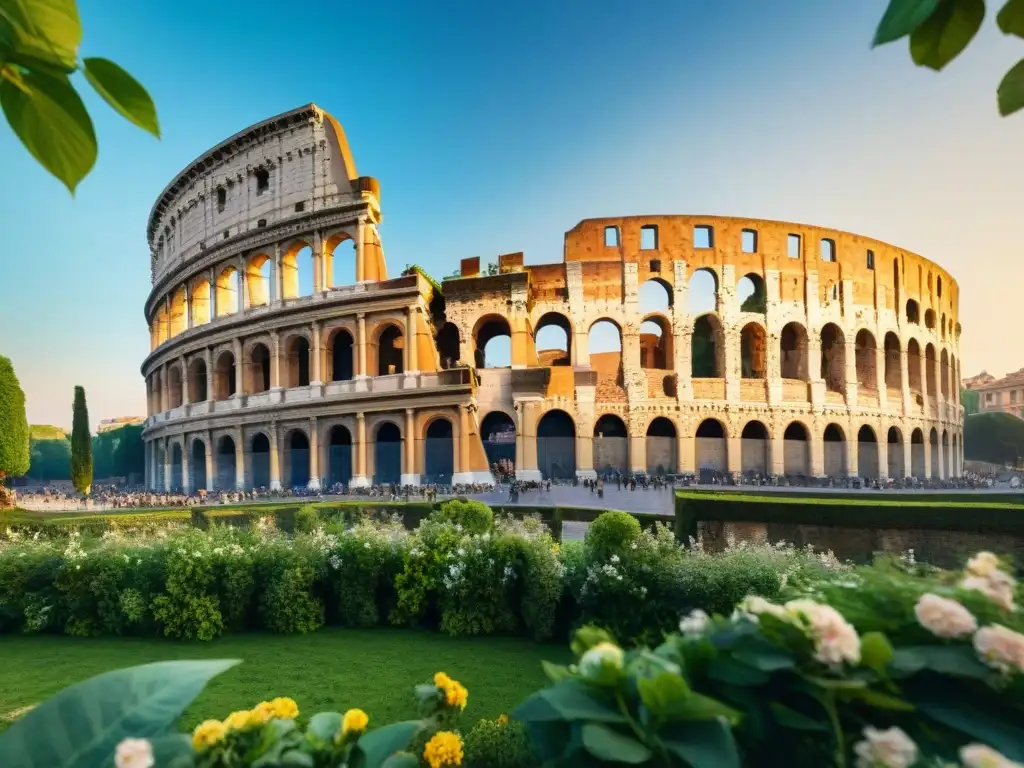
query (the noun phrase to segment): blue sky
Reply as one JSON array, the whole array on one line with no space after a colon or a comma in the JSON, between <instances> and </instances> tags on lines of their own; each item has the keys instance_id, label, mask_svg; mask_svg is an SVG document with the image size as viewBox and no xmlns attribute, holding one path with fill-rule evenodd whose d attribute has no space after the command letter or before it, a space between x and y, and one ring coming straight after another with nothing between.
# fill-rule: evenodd
<instances>
[{"instance_id":1,"label":"blue sky","mask_svg":"<svg viewBox=\"0 0 1024 768\"><path fill-rule=\"evenodd\" d=\"M29 158L4 125L0 127L2 239L0 283L0 353L11 357L26 392L29 421L70 426L73 385L86 386L92 419L145 413L144 384L138 370L150 344L142 310L149 286L145 223L152 202L172 176L211 145L266 117L313 100L343 122L360 173L381 179L384 247L392 273L415 261L437 275L448 274L463 257L525 251L527 264L561 260L563 234L582 218L651 213L703 213L797 220L859 232L920 252L951 270L962 287L963 371L1004 373L1024 365L1019 328L1010 324L1024 274L1020 234L1023 193L1024 117L998 118L994 90L1003 73L1024 54L1024 45L1002 36L989 18L972 48L940 75L913 67L904 42L871 51L870 41L886 0L841 3L816 0L690 0L506 2L251 2L79 0L85 31L82 54L109 56L151 89L165 136L158 142L117 117L95 97L87 97L101 142L98 165L73 199Z\"/></svg>"}]
</instances>

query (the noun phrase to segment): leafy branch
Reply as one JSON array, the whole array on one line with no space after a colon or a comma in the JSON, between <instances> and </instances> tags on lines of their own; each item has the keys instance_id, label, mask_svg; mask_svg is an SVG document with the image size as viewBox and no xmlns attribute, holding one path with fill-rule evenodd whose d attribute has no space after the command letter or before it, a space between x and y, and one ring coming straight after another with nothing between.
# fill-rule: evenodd
<instances>
[{"instance_id":1,"label":"leafy branch","mask_svg":"<svg viewBox=\"0 0 1024 768\"><path fill-rule=\"evenodd\" d=\"M8 123L26 148L41 165L64 184L72 194L94 165L98 154L98 145L92 121L78 93L68 78L80 69L92 87L116 111L132 123L159 138L160 132L155 106L146 89L119 65L105 58L91 57L79 60L78 51L82 37L82 28L75 0L0 0L0 104Z\"/></svg>"},{"instance_id":2,"label":"leafy branch","mask_svg":"<svg viewBox=\"0 0 1024 768\"><path fill-rule=\"evenodd\" d=\"M973 39L982 23L986 12L985 0L890 0L889 5L876 31L873 47L908 37L911 56L915 64L939 71L959 55ZM1000 114L1004 117L1024 108L1024 59L1020 59L1004 76L997 89L997 103ZM1024 0L1008 0L996 16L997 25L1004 34L1024 38Z\"/></svg>"}]
</instances>

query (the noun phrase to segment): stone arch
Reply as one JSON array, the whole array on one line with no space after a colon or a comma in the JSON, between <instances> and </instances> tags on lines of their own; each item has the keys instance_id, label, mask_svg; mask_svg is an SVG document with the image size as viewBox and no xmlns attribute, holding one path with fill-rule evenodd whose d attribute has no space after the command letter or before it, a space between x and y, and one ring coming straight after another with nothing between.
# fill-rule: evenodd
<instances>
[{"instance_id":1,"label":"stone arch","mask_svg":"<svg viewBox=\"0 0 1024 768\"><path fill-rule=\"evenodd\" d=\"M177 408L183 405L184 387L184 380L182 368L176 363L168 367L167 371L168 375L168 399L169 397L168 409Z\"/></svg>"},{"instance_id":2,"label":"stone arch","mask_svg":"<svg viewBox=\"0 0 1024 768\"><path fill-rule=\"evenodd\" d=\"M214 290L216 294L216 308L217 318L237 313L240 309L240 278L237 268L232 264L228 264L218 273Z\"/></svg>"},{"instance_id":3,"label":"stone arch","mask_svg":"<svg viewBox=\"0 0 1024 768\"><path fill-rule=\"evenodd\" d=\"M941 470L941 460L939 446L939 438L937 429L933 426L929 432L930 468L930 479L939 479Z\"/></svg>"},{"instance_id":4,"label":"stone arch","mask_svg":"<svg viewBox=\"0 0 1024 768\"><path fill-rule=\"evenodd\" d=\"M828 323L821 329L821 359L820 376L824 381L826 391L845 393L845 370L846 348L845 337L839 326L833 323Z\"/></svg>"},{"instance_id":5,"label":"stone arch","mask_svg":"<svg viewBox=\"0 0 1024 768\"><path fill-rule=\"evenodd\" d=\"M173 293L170 301L169 328L169 334L171 338L178 336L188 328L187 294L185 286L179 286Z\"/></svg>"},{"instance_id":6,"label":"stone arch","mask_svg":"<svg viewBox=\"0 0 1024 768\"><path fill-rule=\"evenodd\" d=\"M537 424L538 469L545 479L573 479L576 474L576 427L573 418L563 410L553 408L542 415Z\"/></svg>"},{"instance_id":7,"label":"stone arch","mask_svg":"<svg viewBox=\"0 0 1024 768\"><path fill-rule=\"evenodd\" d=\"M346 486L351 482L353 475L353 440L351 432L344 424L333 424L326 434L327 460L327 477L329 486L341 485Z\"/></svg>"},{"instance_id":8,"label":"stone arch","mask_svg":"<svg viewBox=\"0 0 1024 768\"><path fill-rule=\"evenodd\" d=\"M847 457L845 432L839 424L831 423L825 427L823 434L823 468L826 476L837 477L845 477L847 473L848 462Z\"/></svg>"},{"instance_id":9,"label":"stone arch","mask_svg":"<svg viewBox=\"0 0 1024 768\"><path fill-rule=\"evenodd\" d=\"M480 318L476 323L473 330L474 358L475 368L505 368L511 366L511 328L506 318L496 314L487 314Z\"/></svg>"},{"instance_id":10,"label":"stone arch","mask_svg":"<svg viewBox=\"0 0 1024 768\"><path fill-rule=\"evenodd\" d=\"M946 340L946 331L947 325L946 316L944 313L941 315L940 328L941 340L944 341Z\"/></svg>"},{"instance_id":11,"label":"stone arch","mask_svg":"<svg viewBox=\"0 0 1024 768\"><path fill-rule=\"evenodd\" d=\"M292 242L285 248L281 258L281 276L280 281L283 300L292 299L312 294L312 284L306 276L308 269L308 274L312 275L312 246L304 239L299 239Z\"/></svg>"},{"instance_id":12,"label":"stone arch","mask_svg":"<svg viewBox=\"0 0 1024 768\"><path fill-rule=\"evenodd\" d=\"M780 335L780 352L781 374L782 378L805 381L809 380L808 349L808 337L805 327L797 322L790 322L784 326Z\"/></svg>"},{"instance_id":13,"label":"stone arch","mask_svg":"<svg viewBox=\"0 0 1024 768\"><path fill-rule=\"evenodd\" d=\"M308 337L303 333L297 333L288 337L285 341L284 347L286 359L285 364L287 387L302 387L309 386L311 382L310 374L311 364L311 346Z\"/></svg>"},{"instance_id":14,"label":"stone arch","mask_svg":"<svg viewBox=\"0 0 1024 768\"><path fill-rule=\"evenodd\" d=\"M356 348L353 334L345 327L336 327L330 331L326 344L327 356L327 369L331 381L343 381L352 380L355 375L355 356Z\"/></svg>"},{"instance_id":15,"label":"stone arch","mask_svg":"<svg viewBox=\"0 0 1024 768\"><path fill-rule=\"evenodd\" d=\"M916 428L912 431L911 438L911 470L912 476L920 480L926 479L924 434L921 428Z\"/></svg>"},{"instance_id":16,"label":"stone arch","mask_svg":"<svg viewBox=\"0 0 1024 768\"><path fill-rule=\"evenodd\" d=\"M270 439L266 433L261 430L251 436L249 444L250 455L249 459L251 484L252 488L269 488L271 484L270 469Z\"/></svg>"},{"instance_id":17,"label":"stone arch","mask_svg":"<svg viewBox=\"0 0 1024 768\"><path fill-rule=\"evenodd\" d=\"M309 486L311 478L311 454L309 437L304 429L299 427L293 427L284 433L284 474L286 479L286 486L290 488L304 488Z\"/></svg>"},{"instance_id":18,"label":"stone arch","mask_svg":"<svg viewBox=\"0 0 1024 768\"><path fill-rule=\"evenodd\" d=\"M855 339L855 363L858 387L859 390L877 391L878 387L877 380L877 354L876 343L874 335L866 329L862 329L857 332Z\"/></svg>"},{"instance_id":19,"label":"stone arch","mask_svg":"<svg viewBox=\"0 0 1024 768\"><path fill-rule=\"evenodd\" d=\"M270 305L271 286L273 261L271 257L265 253L260 252L248 257L245 266L245 282L247 303L249 307L266 306Z\"/></svg>"},{"instance_id":20,"label":"stone arch","mask_svg":"<svg viewBox=\"0 0 1024 768\"><path fill-rule=\"evenodd\" d=\"M661 312L670 313L673 305L673 288L665 279L658 277L654 277L647 280L639 286L637 297L637 305L641 314L659 313Z\"/></svg>"},{"instance_id":21,"label":"stone arch","mask_svg":"<svg viewBox=\"0 0 1024 768\"><path fill-rule=\"evenodd\" d=\"M916 339L912 338L908 341L907 350L908 380L910 391L920 394L922 393L921 368L921 363L922 357L919 344Z\"/></svg>"},{"instance_id":22,"label":"stone arch","mask_svg":"<svg viewBox=\"0 0 1024 768\"><path fill-rule=\"evenodd\" d=\"M381 484L392 483L397 484L401 483L403 437L401 429L393 420L382 420L376 424L373 431L374 453L374 484Z\"/></svg>"},{"instance_id":23,"label":"stone arch","mask_svg":"<svg viewBox=\"0 0 1024 768\"><path fill-rule=\"evenodd\" d=\"M457 446L453 421L446 415L435 415L424 424L422 430L424 444L423 483L451 484L455 471L455 451Z\"/></svg>"},{"instance_id":24,"label":"stone arch","mask_svg":"<svg viewBox=\"0 0 1024 768\"><path fill-rule=\"evenodd\" d=\"M925 390L928 397L937 397L935 380L936 374L936 361L935 348L932 343L927 343L925 350Z\"/></svg>"},{"instance_id":25,"label":"stone arch","mask_svg":"<svg viewBox=\"0 0 1024 768\"><path fill-rule=\"evenodd\" d=\"M450 369L461 362L461 341L459 329L455 324L449 321L444 323L437 333L436 343L442 369Z\"/></svg>"},{"instance_id":26,"label":"stone arch","mask_svg":"<svg viewBox=\"0 0 1024 768\"><path fill-rule=\"evenodd\" d=\"M688 285L688 304L689 314L695 318L706 313L712 313L717 312L719 299L719 281L718 276L714 269L707 267L702 267L695 270L690 277Z\"/></svg>"},{"instance_id":27,"label":"stone arch","mask_svg":"<svg viewBox=\"0 0 1024 768\"><path fill-rule=\"evenodd\" d=\"M664 370L672 370L674 367L672 326L668 319L660 315L650 315L643 320L640 326L639 342L640 366L645 369Z\"/></svg>"},{"instance_id":28,"label":"stone arch","mask_svg":"<svg viewBox=\"0 0 1024 768\"><path fill-rule=\"evenodd\" d=\"M901 430L894 425L889 427L887 434L887 477L895 479L901 479L906 476L906 472L904 452L904 440Z\"/></svg>"},{"instance_id":29,"label":"stone arch","mask_svg":"<svg viewBox=\"0 0 1024 768\"><path fill-rule=\"evenodd\" d=\"M406 341L403 330L398 323L390 320L383 322L376 328L372 342L376 352L374 356L377 376L395 375L404 373L404 361Z\"/></svg>"},{"instance_id":30,"label":"stone arch","mask_svg":"<svg viewBox=\"0 0 1024 768\"><path fill-rule=\"evenodd\" d=\"M906 303L905 316L906 322L910 324L920 324L920 310L918 302L913 299L908 299Z\"/></svg>"},{"instance_id":31,"label":"stone arch","mask_svg":"<svg viewBox=\"0 0 1024 768\"><path fill-rule=\"evenodd\" d=\"M612 414L604 414L596 420L593 431L593 467L600 474L616 471L625 473L630 469L629 454L629 440L628 431L625 423L619 416Z\"/></svg>"},{"instance_id":32,"label":"stone arch","mask_svg":"<svg viewBox=\"0 0 1024 768\"><path fill-rule=\"evenodd\" d=\"M704 314L696 319L691 336L691 378L724 378L724 332L720 319L714 314Z\"/></svg>"},{"instance_id":33,"label":"stone arch","mask_svg":"<svg viewBox=\"0 0 1024 768\"><path fill-rule=\"evenodd\" d=\"M727 433L725 425L719 420L712 418L705 418L697 427L695 434L695 452L696 468L700 474L702 482L706 482L708 473L725 472L728 468L728 460Z\"/></svg>"},{"instance_id":34,"label":"stone arch","mask_svg":"<svg viewBox=\"0 0 1024 768\"><path fill-rule=\"evenodd\" d=\"M884 345L885 384L887 389L897 391L902 391L902 375L901 346L898 335L890 331L885 334Z\"/></svg>"},{"instance_id":35,"label":"stone arch","mask_svg":"<svg viewBox=\"0 0 1024 768\"><path fill-rule=\"evenodd\" d=\"M810 432L805 424L798 420L792 422L785 428L783 436L784 472L787 476L805 477L810 474Z\"/></svg>"},{"instance_id":36,"label":"stone arch","mask_svg":"<svg viewBox=\"0 0 1024 768\"><path fill-rule=\"evenodd\" d=\"M925 311L925 324L926 328L934 331L936 324L936 312L930 308Z\"/></svg>"},{"instance_id":37,"label":"stone arch","mask_svg":"<svg viewBox=\"0 0 1024 768\"><path fill-rule=\"evenodd\" d=\"M170 322L169 311L166 303L162 302L154 317L153 324L154 330L152 334L158 347L169 339Z\"/></svg>"},{"instance_id":38,"label":"stone arch","mask_svg":"<svg viewBox=\"0 0 1024 768\"><path fill-rule=\"evenodd\" d=\"M675 424L668 418L660 416L652 419L647 428L645 444L646 456L646 466L648 473L658 475L671 474L675 473L678 466L678 435Z\"/></svg>"},{"instance_id":39,"label":"stone arch","mask_svg":"<svg viewBox=\"0 0 1024 768\"><path fill-rule=\"evenodd\" d=\"M216 476L216 489L222 491L235 489L236 479L236 448L234 439L228 435L222 435L217 439L216 446L215 466Z\"/></svg>"},{"instance_id":40,"label":"stone arch","mask_svg":"<svg viewBox=\"0 0 1024 768\"><path fill-rule=\"evenodd\" d=\"M328 289L338 285L348 285L358 283L357 250L355 240L349 232L340 231L330 235L324 242L323 246L324 270L324 288Z\"/></svg>"},{"instance_id":41,"label":"stone arch","mask_svg":"<svg viewBox=\"0 0 1024 768\"><path fill-rule=\"evenodd\" d=\"M250 345L248 352L248 358L245 365L243 386L246 394L254 394L269 391L271 384L271 356L268 346L261 341Z\"/></svg>"},{"instance_id":42,"label":"stone arch","mask_svg":"<svg viewBox=\"0 0 1024 768\"><path fill-rule=\"evenodd\" d=\"M169 490L176 492L180 492L184 489L183 478L183 453L182 446L180 442L175 441L171 446L171 482Z\"/></svg>"},{"instance_id":43,"label":"stone arch","mask_svg":"<svg viewBox=\"0 0 1024 768\"><path fill-rule=\"evenodd\" d=\"M213 399L221 401L228 399L236 394L236 363L234 355L230 350L222 350L215 358L213 377Z\"/></svg>"},{"instance_id":44,"label":"stone arch","mask_svg":"<svg viewBox=\"0 0 1024 768\"><path fill-rule=\"evenodd\" d=\"M210 394L207 390L207 368L205 359L201 355L197 355L187 364L188 376L188 388L191 402L202 402L208 400Z\"/></svg>"},{"instance_id":45,"label":"stone arch","mask_svg":"<svg viewBox=\"0 0 1024 768\"><path fill-rule=\"evenodd\" d=\"M767 298L765 282L760 274L752 272L742 276L737 284L737 298L740 303L740 311L761 314L766 314L767 308Z\"/></svg>"},{"instance_id":46,"label":"stone arch","mask_svg":"<svg viewBox=\"0 0 1024 768\"><path fill-rule=\"evenodd\" d=\"M495 410L486 414L480 422L480 432L489 468L497 477L501 478L514 472L516 468L516 430L514 418L503 411Z\"/></svg>"},{"instance_id":47,"label":"stone arch","mask_svg":"<svg viewBox=\"0 0 1024 768\"><path fill-rule=\"evenodd\" d=\"M877 436L873 428L868 424L864 424L859 428L857 437L858 445L858 473L860 477L870 479L879 478L879 460Z\"/></svg>"},{"instance_id":48,"label":"stone arch","mask_svg":"<svg viewBox=\"0 0 1024 768\"><path fill-rule=\"evenodd\" d=\"M539 320L534 331L534 341L539 363L543 366L570 366L572 359L572 326L569 320L563 314L556 312L546 312Z\"/></svg>"},{"instance_id":49,"label":"stone arch","mask_svg":"<svg viewBox=\"0 0 1024 768\"><path fill-rule=\"evenodd\" d=\"M191 293L192 326L195 327L209 323L211 319L211 291L210 282L206 277L195 278L192 284Z\"/></svg>"},{"instance_id":50,"label":"stone arch","mask_svg":"<svg viewBox=\"0 0 1024 768\"><path fill-rule=\"evenodd\" d=\"M740 334L741 346L741 353L740 358L742 379L764 379L766 375L766 357L767 337L764 327L758 322L749 322L742 329Z\"/></svg>"},{"instance_id":51,"label":"stone arch","mask_svg":"<svg viewBox=\"0 0 1024 768\"><path fill-rule=\"evenodd\" d=\"M758 420L751 420L745 424L741 433L741 468L744 474L751 475L766 475L770 474L769 457L769 451L770 439L769 432L764 423Z\"/></svg>"},{"instance_id":52,"label":"stone arch","mask_svg":"<svg viewBox=\"0 0 1024 768\"><path fill-rule=\"evenodd\" d=\"M197 437L190 441L189 449L190 481L192 489L209 489L208 479L206 473L207 462L206 461L206 446L204 441Z\"/></svg>"},{"instance_id":53,"label":"stone arch","mask_svg":"<svg viewBox=\"0 0 1024 768\"><path fill-rule=\"evenodd\" d=\"M947 351L944 347L941 351L940 358L939 372L940 376L940 391L943 398L948 399L950 395L950 379L949 356Z\"/></svg>"}]
</instances>

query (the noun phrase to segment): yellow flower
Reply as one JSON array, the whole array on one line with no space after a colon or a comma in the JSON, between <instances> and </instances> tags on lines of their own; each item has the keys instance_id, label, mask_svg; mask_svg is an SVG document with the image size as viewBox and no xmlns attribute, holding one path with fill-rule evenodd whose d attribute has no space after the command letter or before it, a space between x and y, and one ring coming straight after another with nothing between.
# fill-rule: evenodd
<instances>
[{"instance_id":1,"label":"yellow flower","mask_svg":"<svg viewBox=\"0 0 1024 768\"><path fill-rule=\"evenodd\" d=\"M224 724L228 731L242 730L250 724L251 712L244 710L234 712L225 719Z\"/></svg>"},{"instance_id":2,"label":"yellow flower","mask_svg":"<svg viewBox=\"0 0 1024 768\"><path fill-rule=\"evenodd\" d=\"M344 714L342 726L342 734L353 732L361 732L366 729L368 722L368 716L362 709L348 709Z\"/></svg>"},{"instance_id":3,"label":"yellow flower","mask_svg":"<svg viewBox=\"0 0 1024 768\"><path fill-rule=\"evenodd\" d=\"M439 672L434 675L433 681L436 686L440 688L446 687L451 680L447 674L443 672Z\"/></svg>"},{"instance_id":4,"label":"yellow flower","mask_svg":"<svg viewBox=\"0 0 1024 768\"><path fill-rule=\"evenodd\" d=\"M560 546L558 543L554 543L552 547L552 551L556 555L560 553Z\"/></svg>"},{"instance_id":5,"label":"yellow flower","mask_svg":"<svg viewBox=\"0 0 1024 768\"><path fill-rule=\"evenodd\" d=\"M282 719L294 719L298 717L299 711L297 704L293 699L286 697L277 697L270 704L275 716Z\"/></svg>"},{"instance_id":6,"label":"yellow flower","mask_svg":"<svg viewBox=\"0 0 1024 768\"><path fill-rule=\"evenodd\" d=\"M457 766L462 764L463 754L462 740L458 734L450 731L438 731L427 743L424 750L423 756L431 768L441 768L445 766Z\"/></svg>"},{"instance_id":7,"label":"yellow flower","mask_svg":"<svg viewBox=\"0 0 1024 768\"><path fill-rule=\"evenodd\" d=\"M508 724L509 719L507 714L502 713L496 720L497 724L503 726Z\"/></svg>"},{"instance_id":8,"label":"yellow flower","mask_svg":"<svg viewBox=\"0 0 1024 768\"><path fill-rule=\"evenodd\" d=\"M263 701L251 710L249 714L249 725L262 725L267 723L276 716L275 709L271 702Z\"/></svg>"},{"instance_id":9,"label":"yellow flower","mask_svg":"<svg viewBox=\"0 0 1024 768\"><path fill-rule=\"evenodd\" d=\"M451 707L457 707L464 710L466 706L468 698L468 692L466 688L456 681L451 680L447 686L443 688L447 705Z\"/></svg>"},{"instance_id":10,"label":"yellow flower","mask_svg":"<svg viewBox=\"0 0 1024 768\"><path fill-rule=\"evenodd\" d=\"M223 723L217 720L206 720L194 729L192 739L194 748L198 751L202 751L216 744L222 740L226 734L227 729Z\"/></svg>"}]
</instances>

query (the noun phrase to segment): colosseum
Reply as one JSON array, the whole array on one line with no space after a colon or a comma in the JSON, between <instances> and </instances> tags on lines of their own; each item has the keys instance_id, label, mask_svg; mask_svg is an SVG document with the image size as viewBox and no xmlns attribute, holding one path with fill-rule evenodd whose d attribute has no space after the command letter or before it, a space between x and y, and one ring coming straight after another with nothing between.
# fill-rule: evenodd
<instances>
[{"instance_id":1,"label":"colosseum","mask_svg":"<svg viewBox=\"0 0 1024 768\"><path fill-rule=\"evenodd\" d=\"M259 123L217 145L185 168L159 196L148 222L153 287L145 307L152 349L142 366L148 397L146 484L151 488L196 490L489 482L496 464L524 479L591 477L603 471L942 478L960 473L962 458L957 283L942 268L918 255L863 236L801 224L715 216L636 216L585 220L565 234L562 263L527 266L522 253L505 254L483 270L479 258L462 259L459 272L439 285L416 267L390 278L379 233L381 191L376 179L358 174L342 128L333 117L311 104Z\"/></svg>"}]
</instances>

